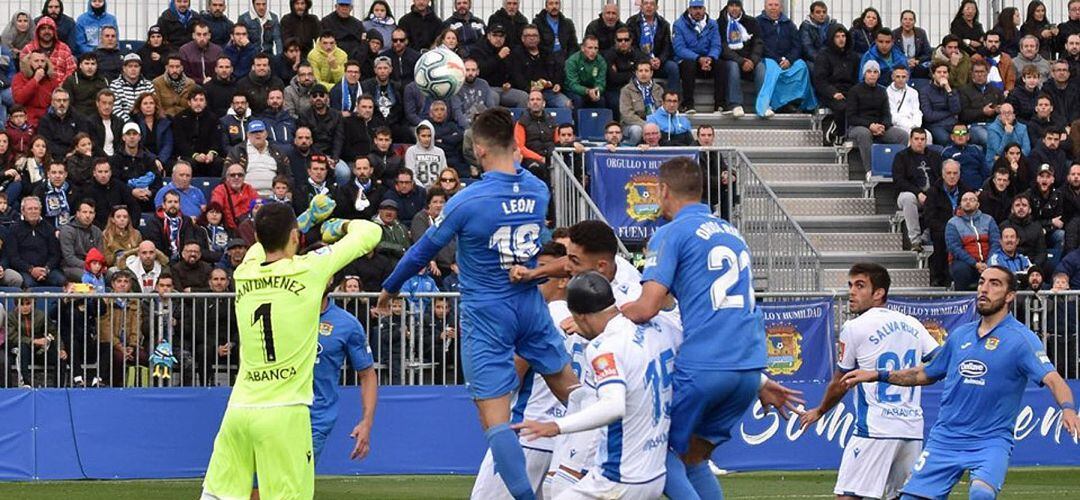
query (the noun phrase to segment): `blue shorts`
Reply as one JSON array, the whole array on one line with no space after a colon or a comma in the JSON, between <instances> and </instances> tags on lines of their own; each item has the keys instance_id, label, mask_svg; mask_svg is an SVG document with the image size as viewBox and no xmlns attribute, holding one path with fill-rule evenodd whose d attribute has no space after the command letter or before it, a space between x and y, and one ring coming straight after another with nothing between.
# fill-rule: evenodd
<instances>
[{"instance_id":1,"label":"blue shorts","mask_svg":"<svg viewBox=\"0 0 1080 500\"><path fill-rule=\"evenodd\" d=\"M505 299L489 301L462 301L460 318L462 337L461 351L463 371L468 389L474 399L489 399L507 395L516 388L518 380L514 365L514 353L525 359L536 372L547 375L559 372L570 361L563 339L553 323L547 306L538 290L531 290Z\"/></svg>"},{"instance_id":2,"label":"blue shorts","mask_svg":"<svg viewBox=\"0 0 1080 500\"><path fill-rule=\"evenodd\" d=\"M970 472L971 481L980 480L1000 491L1003 487L1011 455L1012 447L1004 443L996 442L978 445L944 446L931 437L915 465L911 477L902 489L904 494L933 499L945 499L966 469Z\"/></svg>"},{"instance_id":3,"label":"blue shorts","mask_svg":"<svg viewBox=\"0 0 1080 500\"><path fill-rule=\"evenodd\" d=\"M691 437L696 436L711 442L715 447L730 439L732 429L750 407L757 396L761 370L723 371L699 371L681 370L676 366L673 376L673 396L669 437L669 446L681 455L688 451Z\"/></svg>"}]
</instances>

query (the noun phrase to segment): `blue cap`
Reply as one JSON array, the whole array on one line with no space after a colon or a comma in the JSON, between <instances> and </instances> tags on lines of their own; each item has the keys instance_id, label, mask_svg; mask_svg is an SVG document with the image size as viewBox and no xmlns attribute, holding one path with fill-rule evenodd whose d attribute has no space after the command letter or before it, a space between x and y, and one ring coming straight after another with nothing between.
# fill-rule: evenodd
<instances>
[{"instance_id":1,"label":"blue cap","mask_svg":"<svg viewBox=\"0 0 1080 500\"><path fill-rule=\"evenodd\" d=\"M688 7L705 7L705 1L703 0L689 0Z\"/></svg>"},{"instance_id":2,"label":"blue cap","mask_svg":"<svg viewBox=\"0 0 1080 500\"><path fill-rule=\"evenodd\" d=\"M260 132L264 132L267 130L264 122L260 120L252 120L248 126L248 133Z\"/></svg>"},{"instance_id":3,"label":"blue cap","mask_svg":"<svg viewBox=\"0 0 1080 500\"><path fill-rule=\"evenodd\" d=\"M352 5L354 1L350 0L336 0L336 2L335 3L339 5Z\"/></svg>"}]
</instances>

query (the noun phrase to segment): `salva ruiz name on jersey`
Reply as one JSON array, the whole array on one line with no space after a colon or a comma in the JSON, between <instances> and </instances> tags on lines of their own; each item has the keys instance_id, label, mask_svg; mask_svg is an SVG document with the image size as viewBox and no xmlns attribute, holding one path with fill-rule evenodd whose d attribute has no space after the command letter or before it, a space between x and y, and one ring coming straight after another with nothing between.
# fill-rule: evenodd
<instances>
[{"instance_id":1,"label":"salva ruiz name on jersey","mask_svg":"<svg viewBox=\"0 0 1080 500\"><path fill-rule=\"evenodd\" d=\"M271 288L292 293L297 296L306 289L306 285L286 276L274 276L247 280L238 280L238 283L235 300L240 300L243 296L249 292Z\"/></svg>"}]
</instances>

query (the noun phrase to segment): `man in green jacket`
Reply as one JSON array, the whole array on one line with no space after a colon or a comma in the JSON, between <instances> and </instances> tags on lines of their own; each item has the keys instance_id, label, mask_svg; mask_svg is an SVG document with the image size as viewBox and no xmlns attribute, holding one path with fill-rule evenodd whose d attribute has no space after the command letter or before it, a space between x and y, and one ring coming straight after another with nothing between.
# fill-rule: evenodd
<instances>
[{"instance_id":1,"label":"man in green jacket","mask_svg":"<svg viewBox=\"0 0 1080 500\"><path fill-rule=\"evenodd\" d=\"M398 220L398 204L393 200L383 200L379 206L378 214L373 218L374 222L382 227L383 235L375 250L390 259L395 266L411 244L409 230Z\"/></svg>"},{"instance_id":2,"label":"man in green jacket","mask_svg":"<svg viewBox=\"0 0 1080 500\"><path fill-rule=\"evenodd\" d=\"M571 99L575 109L604 107L604 94L606 86L606 79L607 65L604 59L599 56L599 41L594 35L587 35L579 51L570 56L565 63L566 93Z\"/></svg>"}]
</instances>

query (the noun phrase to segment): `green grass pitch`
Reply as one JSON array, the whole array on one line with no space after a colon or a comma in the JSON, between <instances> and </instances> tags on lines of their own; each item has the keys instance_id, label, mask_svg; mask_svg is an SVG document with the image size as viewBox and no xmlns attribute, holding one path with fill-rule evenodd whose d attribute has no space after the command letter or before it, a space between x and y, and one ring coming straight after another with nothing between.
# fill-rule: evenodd
<instances>
[{"instance_id":1,"label":"green grass pitch","mask_svg":"<svg viewBox=\"0 0 1080 500\"><path fill-rule=\"evenodd\" d=\"M118 500L152 498L162 500L197 498L200 490L200 480L162 480L158 481L75 481L28 483L0 483L0 498L27 500L67 498L85 500L109 499ZM466 499L471 489L472 476L374 476L352 477L330 476L317 478L315 498L320 499ZM831 499L835 471L813 472L771 472L737 473L720 477L727 499L760 500L810 498ZM1023 499L1080 498L1080 468L1016 468L1010 470L1004 490L999 498L1004 500ZM953 491L952 498L968 498L966 477Z\"/></svg>"}]
</instances>

